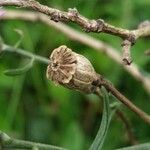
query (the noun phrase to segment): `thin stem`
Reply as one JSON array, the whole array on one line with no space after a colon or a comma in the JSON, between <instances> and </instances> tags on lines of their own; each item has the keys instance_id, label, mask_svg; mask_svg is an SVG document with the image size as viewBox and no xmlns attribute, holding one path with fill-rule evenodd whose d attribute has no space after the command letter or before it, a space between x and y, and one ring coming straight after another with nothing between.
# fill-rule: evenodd
<instances>
[{"instance_id":1,"label":"thin stem","mask_svg":"<svg viewBox=\"0 0 150 150\"><path fill-rule=\"evenodd\" d=\"M150 116L146 113L136 106L128 99L115 88L110 82L105 79L101 77L100 76L99 83L100 81L100 86L102 85L110 92L119 100L124 104L131 110L134 112L142 119L150 125Z\"/></svg>"},{"instance_id":2,"label":"thin stem","mask_svg":"<svg viewBox=\"0 0 150 150\"><path fill-rule=\"evenodd\" d=\"M51 145L44 144L32 142L22 140L14 139L11 138L6 134L0 131L0 148L2 149L6 148L15 149L31 149L36 147L37 149L46 150L65 150L67 149Z\"/></svg>"},{"instance_id":3,"label":"thin stem","mask_svg":"<svg viewBox=\"0 0 150 150\"><path fill-rule=\"evenodd\" d=\"M103 54L113 60L119 64L130 74L139 82L141 83L141 84L147 92L149 95L150 93L150 78L146 76L142 73L141 72L138 67L133 61L131 66L129 67L123 64L121 60L121 56L119 52L119 50L115 49L111 46L105 43L104 42L90 36L88 34L82 33L62 23L56 23L50 20L49 17L43 14L36 12L29 11L15 10L5 10L5 15L1 16L0 15L0 19L6 20L9 19L16 19L29 21L33 22L38 21L38 22L40 21L46 25L47 25L50 27L52 27L66 35L69 39L77 41L92 48L94 50L98 51L98 52Z\"/></svg>"},{"instance_id":4,"label":"thin stem","mask_svg":"<svg viewBox=\"0 0 150 150\"><path fill-rule=\"evenodd\" d=\"M147 123L150 124L150 116L144 112L136 106L129 100L123 95L109 82L103 78L100 77L99 83L100 81L100 86L103 85L104 85L105 88L109 91L117 98L128 107ZM20 49L17 49L13 47L7 45L3 45L2 47L2 51L14 52L27 57L32 58L34 57L35 59L36 60L43 63L48 64L51 62L49 60L45 58L31 53Z\"/></svg>"},{"instance_id":5,"label":"thin stem","mask_svg":"<svg viewBox=\"0 0 150 150\"><path fill-rule=\"evenodd\" d=\"M34 60L35 60L42 63L47 64L51 63L50 62L50 60L41 56L37 55L27 51L23 50L19 48L17 48L7 45L4 44L2 47L2 50L0 51L4 52L7 51L5 52L10 52L20 54L22 56L24 56L30 58L34 58Z\"/></svg>"}]
</instances>

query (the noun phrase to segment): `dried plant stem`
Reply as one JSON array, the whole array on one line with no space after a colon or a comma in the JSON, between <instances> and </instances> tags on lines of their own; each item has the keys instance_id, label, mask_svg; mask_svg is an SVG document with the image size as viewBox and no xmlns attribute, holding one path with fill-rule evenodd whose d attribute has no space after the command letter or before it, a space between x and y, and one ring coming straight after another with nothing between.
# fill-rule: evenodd
<instances>
[{"instance_id":1,"label":"dried plant stem","mask_svg":"<svg viewBox=\"0 0 150 150\"><path fill-rule=\"evenodd\" d=\"M96 33L102 32L110 34L115 35L122 38L124 40L128 40L130 44L132 46L139 37L149 36L150 34L150 24L148 24L139 28L140 29L133 30L129 30L121 28L116 27L107 23L103 20L102 19L94 20L90 20L87 18L79 14L79 13L76 8L71 9L70 7L68 10L68 12L58 10L58 9L51 8L47 6L43 5L38 2L34 0L6 0L0 2L0 6L17 6L27 8L29 8L45 14L51 17L51 21L52 20L56 22L61 21L71 21L77 24L83 28L86 32L98 32ZM130 53L128 53L129 59L128 58L128 57L123 58L123 62L127 62L125 64L129 65L131 63L130 58ZM125 46L126 47L124 44L123 50ZM127 42L127 46L128 48L128 44ZM128 49L128 51L129 52L130 49Z\"/></svg>"},{"instance_id":2,"label":"dried plant stem","mask_svg":"<svg viewBox=\"0 0 150 150\"><path fill-rule=\"evenodd\" d=\"M45 5L43 5L38 2L34 0L6 0L0 2L0 6L17 6L27 8L29 8L45 14L51 17L51 20L58 22L59 21L71 21L79 25L80 26L88 32L102 32L107 33L118 36L124 39L125 38L129 38L132 36L136 39L143 36L147 36L150 35L150 26L145 26L141 29L131 30L132 31L125 29L116 27L107 23L101 19L95 20L90 20L87 18L79 14L79 13L75 8L73 9L69 8L67 12L52 8Z\"/></svg>"},{"instance_id":3,"label":"dried plant stem","mask_svg":"<svg viewBox=\"0 0 150 150\"><path fill-rule=\"evenodd\" d=\"M142 119L150 125L150 116L146 113L136 106L128 99L122 94L108 81L102 77L100 77L99 82L100 86L102 86L102 85L106 88L108 92L110 92L120 101L125 105L132 111L134 112Z\"/></svg>"},{"instance_id":4,"label":"dried plant stem","mask_svg":"<svg viewBox=\"0 0 150 150\"><path fill-rule=\"evenodd\" d=\"M130 54L130 50L132 43L128 40L124 40L122 44L123 54L123 58L122 59L124 64L126 65L130 65L132 63L132 59Z\"/></svg>"},{"instance_id":5,"label":"dried plant stem","mask_svg":"<svg viewBox=\"0 0 150 150\"><path fill-rule=\"evenodd\" d=\"M148 115L139 108L136 106L128 99L123 95L108 81L100 76L99 83L100 87L102 85L117 98L130 109L134 112L142 119L149 124L150 124L150 116ZM2 48L2 52L4 51L17 53L23 56L25 56L29 58L35 58L35 60L45 64L49 64L51 62L48 59L41 56L36 55L26 51L16 48L3 44Z\"/></svg>"},{"instance_id":6,"label":"dried plant stem","mask_svg":"<svg viewBox=\"0 0 150 150\"><path fill-rule=\"evenodd\" d=\"M119 64L123 66L124 69L143 85L144 89L150 94L150 78L141 73L141 71L139 70L137 65L133 62L132 65L128 66L122 64L121 57L120 53L115 49L109 45L88 35L84 33L82 33L62 23L56 23L50 20L49 17L43 14L35 12L28 11L14 10L5 10L5 15L1 16L0 15L0 19L5 19L3 20L12 19L16 19L29 21L33 22L38 21L40 21L49 26L54 28L59 31L63 33L71 39L79 42L84 44L101 53L102 53L113 60Z\"/></svg>"}]
</instances>

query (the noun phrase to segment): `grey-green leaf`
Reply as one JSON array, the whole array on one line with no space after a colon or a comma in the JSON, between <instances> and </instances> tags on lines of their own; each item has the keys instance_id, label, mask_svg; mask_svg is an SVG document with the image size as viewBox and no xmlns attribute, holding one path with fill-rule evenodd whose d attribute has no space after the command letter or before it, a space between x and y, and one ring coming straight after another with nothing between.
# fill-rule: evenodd
<instances>
[{"instance_id":1,"label":"grey-green leaf","mask_svg":"<svg viewBox=\"0 0 150 150\"><path fill-rule=\"evenodd\" d=\"M150 143L143 143L145 144L140 144L133 146L122 148L116 150L150 150Z\"/></svg>"},{"instance_id":2,"label":"grey-green leaf","mask_svg":"<svg viewBox=\"0 0 150 150\"><path fill-rule=\"evenodd\" d=\"M19 75L25 73L31 69L33 65L34 59L33 57L26 65L20 68L15 69L11 69L4 71L4 74L8 76L14 76Z\"/></svg>"},{"instance_id":3,"label":"grey-green leaf","mask_svg":"<svg viewBox=\"0 0 150 150\"><path fill-rule=\"evenodd\" d=\"M101 90L102 91L103 97L103 112L101 124L95 139L91 146L89 150L101 150L102 147L106 137L110 122L110 113L109 100L109 96L105 88L103 86Z\"/></svg>"},{"instance_id":4,"label":"grey-green leaf","mask_svg":"<svg viewBox=\"0 0 150 150\"><path fill-rule=\"evenodd\" d=\"M19 29L18 29L13 30L17 33L18 33L19 37L20 35L19 39L14 46L16 48L18 48L20 45L23 39L23 31Z\"/></svg>"}]
</instances>

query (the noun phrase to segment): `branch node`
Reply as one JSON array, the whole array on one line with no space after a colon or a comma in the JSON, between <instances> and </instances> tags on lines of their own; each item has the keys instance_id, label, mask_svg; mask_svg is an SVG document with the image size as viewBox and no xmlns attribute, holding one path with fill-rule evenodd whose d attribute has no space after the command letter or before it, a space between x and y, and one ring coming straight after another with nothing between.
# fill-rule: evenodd
<instances>
[{"instance_id":1,"label":"branch node","mask_svg":"<svg viewBox=\"0 0 150 150\"><path fill-rule=\"evenodd\" d=\"M68 16L71 21L76 21L79 15L79 13L77 9L75 8L69 8L68 11Z\"/></svg>"},{"instance_id":2,"label":"branch node","mask_svg":"<svg viewBox=\"0 0 150 150\"><path fill-rule=\"evenodd\" d=\"M92 20L88 21L83 30L86 32L102 32L104 24L104 21L101 19L97 19L99 20Z\"/></svg>"},{"instance_id":3,"label":"branch node","mask_svg":"<svg viewBox=\"0 0 150 150\"><path fill-rule=\"evenodd\" d=\"M84 26L83 30L88 33L92 31L96 31L98 29L96 28L95 28L97 24L98 23L94 20L90 20L92 21L88 21L86 25Z\"/></svg>"},{"instance_id":4,"label":"branch node","mask_svg":"<svg viewBox=\"0 0 150 150\"><path fill-rule=\"evenodd\" d=\"M131 32L127 39L125 39L131 42L131 46L133 46L134 45L136 41L136 37L134 33L132 33L132 30Z\"/></svg>"},{"instance_id":5,"label":"branch node","mask_svg":"<svg viewBox=\"0 0 150 150\"><path fill-rule=\"evenodd\" d=\"M97 22L97 32L102 32L104 25L104 20L100 19L98 19Z\"/></svg>"},{"instance_id":6,"label":"branch node","mask_svg":"<svg viewBox=\"0 0 150 150\"><path fill-rule=\"evenodd\" d=\"M59 22L62 16L61 12L57 10L51 13L51 20L56 21L54 22Z\"/></svg>"},{"instance_id":7,"label":"branch node","mask_svg":"<svg viewBox=\"0 0 150 150\"><path fill-rule=\"evenodd\" d=\"M96 86L100 88L103 86L107 89L108 93L111 92L110 90L106 85L110 84L108 85L113 86L112 83L105 79L104 78L102 75L98 74L97 75L97 80L94 80L92 83L92 85Z\"/></svg>"}]
</instances>

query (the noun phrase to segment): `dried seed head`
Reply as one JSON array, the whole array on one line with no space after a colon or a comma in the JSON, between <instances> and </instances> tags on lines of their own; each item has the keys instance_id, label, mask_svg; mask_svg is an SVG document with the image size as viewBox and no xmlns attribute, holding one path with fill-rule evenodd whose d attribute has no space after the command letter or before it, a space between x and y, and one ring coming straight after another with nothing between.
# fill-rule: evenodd
<instances>
[{"instance_id":1,"label":"dried seed head","mask_svg":"<svg viewBox=\"0 0 150 150\"><path fill-rule=\"evenodd\" d=\"M89 93L91 93L97 90L97 86L96 86L91 83L94 83L98 78L96 73L89 60L85 58L85 57L74 52L70 49L63 45L53 50L52 54L50 56L51 63L48 65L46 74L47 78L55 82L55 84L60 84L68 88L73 89L84 92Z\"/></svg>"}]
</instances>

